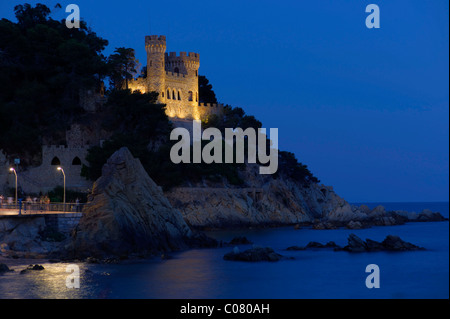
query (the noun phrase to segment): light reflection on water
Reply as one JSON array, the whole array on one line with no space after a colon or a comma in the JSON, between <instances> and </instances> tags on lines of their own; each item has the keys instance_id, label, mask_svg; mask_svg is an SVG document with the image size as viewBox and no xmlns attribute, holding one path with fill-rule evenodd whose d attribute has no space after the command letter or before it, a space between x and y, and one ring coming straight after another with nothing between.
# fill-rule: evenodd
<instances>
[{"instance_id":1,"label":"light reflection on water","mask_svg":"<svg viewBox=\"0 0 450 319\"><path fill-rule=\"evenodd\" d=\"M226 242L236 236L246 236L256 244L271 247L281 254L295 259L276 262L247 263L226 261L221 257L233 247L191 250L172 254L173 259L163 260L156 258L108 265L79 263L81 289L70 289L66 287L67 263L52 263L41 261L7 260L7 264L16 271L0 275L0 298L49 298L54 299L77 298L263 298L449 298L449 222L434 222L429 223L411 223L400 226L375 227L359 230L340 229L319 231L310 229L295 230L291 227L257 230L221 231L208 234ZM389 234L399 235L402 239L427 248L427 251L392 253L383 252L354 254L329 250L285 251L287 247L295 245L304 246L311 240L323 243L334 241L343 247L350 232L363 239L370 238L381 242ZM370 263L379 264L381 272L381 289L370 289L365 288L365 266ZM43 265L45 270L20 274L30 263ZM241 249L250 247L243 245Z\"/></svg>"},{"instance_id":2,"label":"light reflection on water","mask_svg":"<svg viewBox=\"0 0 450 319\"><path fill-rule=\"evenodd\" d=\"M15 271L3 274L0 278L0 297L6 299L15 299L20 298L27 299L32 298L67 299L82 298L86 291L82 292L82 289L68 289L66 286L66 278L69 274L66 270L67 264L61 263L40 263L45 269L41 271L34 270L21 274L20 271L26 268L29 264L21 264L20 261L9 267ZM81 272L81 280L87 284L86 288L89 288L89 278L84 273L84 269Z\"/></svg>"}]
</instances>

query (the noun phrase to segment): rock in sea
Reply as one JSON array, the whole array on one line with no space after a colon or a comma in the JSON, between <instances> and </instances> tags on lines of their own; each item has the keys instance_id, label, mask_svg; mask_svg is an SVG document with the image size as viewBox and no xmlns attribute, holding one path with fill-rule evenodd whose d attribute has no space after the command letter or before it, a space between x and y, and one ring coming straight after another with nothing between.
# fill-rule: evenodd
<instances>
[{"instance_id":1,"label":"rock in sea","mask_svg":"<svg viewBox=\"0 0 450 319\"><path fill-rule=\"evenodd\" d=\"M273 249L269 247L257 247L255 248L251 248L241 252L239 250L228 253L224 255L223 259L227 260L238 261L256 262L259 261L271 261L271 262L280 260L283 256L279 254L275 253Z\"/></svg>"},{"instance_id":2,"label":"rock in sea","mask_svg":"<svg viewBox=\"0 0 450 319\"><path fill-rule=\"evenodd\" d=\"M30 265L25 269L20 272L20 274L24 274L29 272L32 271L41 271L45 269L42 265L34 264L36 265Z\"/></svg>"},{"instance_id":3,"label":"rock in sea","mask_svg":"<svg viewBox=\"0 0 450 319\"><path fill-rule=\"evenodd\" d=\"M402 240L400 237L392 235L388 235L381 243L370 239L364 241L354 234L350 234L348 238L348 245L342 249L351 252L362 252L385 251L404 251L425 250L423 248Z\"/></svg>"},{"instance_id":4,"label":"rock in sea","mask_svg":"<svg viewBox=\"0 0 450 319\"><path fill-rule=\"evenodd\" d=\"M12 272L13 270L9 268L6 264L0 263L0 274L2 274L6 272Z\"/></svg>"},{"instance_id":5,"label":"rock in sea","mask_svg":"<svg viewBox=\"0 0 450 319\"><path fill-rule=\"evenodd\" d=\"M127 148L122 148L112 155L102 169L102 175L95 183L83 216L74 232L72 241L67 247L70 256L78 258L85 258L89 256L102 259L115 256L122 258L131 254L160 254L164 252L186 249L193 243L200 247L204 237L194 234L184 220L180 212L172 207L160 188L148 175L139 160L134 158Z\"/></svg>"},{"instance_id":6,"label":"rock in sea","mask_svg":"<svg viewBox=\"0 0 450 319\"><path fill-rule=\"evenodd\" d=\"M235 237L228 243L226 244L230 245L239 245L252 244L252 242L245 237L243 236L237 236L239 237Z\"/></svg>"}]
</instances>

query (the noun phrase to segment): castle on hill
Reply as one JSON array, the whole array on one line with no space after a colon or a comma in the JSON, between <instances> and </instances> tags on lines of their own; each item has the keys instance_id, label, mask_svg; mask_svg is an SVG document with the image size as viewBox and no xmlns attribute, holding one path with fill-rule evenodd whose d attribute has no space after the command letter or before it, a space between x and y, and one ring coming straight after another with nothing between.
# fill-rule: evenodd
<instances>
[{"instance_id":1,"label":"castle on hill","mask_svg":"<svg viewBox=\"0 0 450 319\"><path fill-rule=\"evenodd\" d=\"M219 104L209 104L199 103L199 90L198 71L200 64L200 57L198 53L188 52L180 52L179 56L174 52L166 53L166 36L149 35L145 37L145 47L147 55L147 77L134 79L128 85L132 91L139 91L143 93L154 91L158 93L158 102L166 105L166 114L173 120L179 119L196 120L200 120L205 118L209 115L215 114L219 115L223 113L223 105Z\"/></svg>"},{"instance_id":2,"label":"castle on hill","mask_svg":"<svg viewBox=\"0 0 450 319\"><path fill-rule=\"evenodd\" d=\"M166 113L175 126L192 130L192 120L202 120L213 114L219 115L223 114L223 105L199 103L199 92L198 71L200 64L200 58L198 53L187 52L180 52L179 56L174 52L166 53L166 36L151 35L145 37L145 47L147 54L147 77L135 79L129 83L129 88L133 91L140 91L144 93L153 91L158 92L158 102L167 105ZM29 193L49 192L57 185L61 185L63 180L61 173L57 170L57 166L63 166L67 178L67 189L85 191L92 186L91 182L80 176L82 165L88 165L85 159L88 149L92 146L98 146L109 137L108 133L95 126L90 128L85 125L73 124L66 134L66 145L42 145L42 162L40 166L28 168L18 174L19 185L22 191ZM105 102L103 91L87 90L80 93L80 106L88 112L94 113L98 111ZM8 170L13 165L6 156L0 149L0 196L6 189L14 187L14 177Z\"/></svg>"}]
</instances>

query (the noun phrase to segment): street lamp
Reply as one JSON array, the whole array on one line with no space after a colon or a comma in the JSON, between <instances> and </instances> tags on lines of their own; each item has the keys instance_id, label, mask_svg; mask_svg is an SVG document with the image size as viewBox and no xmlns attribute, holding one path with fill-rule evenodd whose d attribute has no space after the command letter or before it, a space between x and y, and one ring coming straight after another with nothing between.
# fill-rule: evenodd
<instances>
[{"instance_id":1,"label":"street lamp","mask_svg":"<svg viewBox=\"0 0 450 319\"><path fill-rule=\"evenodd\" d=\"M15 169L14 168L10 168L10 171L14 173L15 175L15 205L17 206L18 195L17 186L17 174Z\"/></svg>"},{"instance_id":2,"label":"street lamp","mask_svg":"<svg viewBox=\"0 0 450 319\"><path fill-rule=\"evenodd\" d=\"M66 180L65 173L62 167L58 167L57 169L62 172L64 180L64 187L63 202L63 206L64 206L63 210L65 213L66 199Z\"/></svg>"}]
</instances>

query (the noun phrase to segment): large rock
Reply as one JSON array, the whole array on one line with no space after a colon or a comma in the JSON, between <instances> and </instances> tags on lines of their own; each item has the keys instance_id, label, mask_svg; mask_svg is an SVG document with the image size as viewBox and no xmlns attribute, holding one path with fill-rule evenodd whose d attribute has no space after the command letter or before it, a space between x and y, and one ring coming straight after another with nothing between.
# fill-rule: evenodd
<instances>
[{"instance_id":1,"label":"large rock","mask_svg":"<svg viewBox=\"0 0 450 319\"><path fill-rule=\"evenodd\" d=\"M160 189L148 175L138 159L135 159L127 148L122 148L111 156L103 167L102 175L95 183L83 216L75 230L71 244L67 248L72 256L104 258L111 256L127 256L131 254L151 254L188 248L190 240L201 246L198 242L200 237L194 235L178 211L173 208Z\"/></svg>"},{"instance_id":2,"label":"large rock","mask_svg":"<svg viewBox=\"0 0 450 319\"><path fill-rule=\"evenodd\" d=\"M226 260L239 261L255 262L260 261L277 261L283 258L283 256L275 252L272 248L268 247L256 247L254 248L248 249L242 252L237 249L229 253L225 254L223 258Z\"/></svg>"},{"instance_id":3,"label":"large rock","mask_svg":"<svg viewBox=\"0 0 450 319\"><path fill-rule=\"evenodd\" d=\"M384 247L385 250L396 251L403 251L420 250L424 250L424 248L415 245L408 242L402 240L399 236L389 235L382 241L381 245Z\"/></svg>"},{"instance_id":4,"label":"large rock","mask_svg":"<svg viewBox=\"0 0 450 319\"><path fill-rule=\"evenodd\" d=\"M0 219L0 255L9 256L15 256L31 258L38 257L59 249L59 245L56 243L51 243L43 240L41 235L46 229L45 217L39 216L2 216Z\"/></svg>"},{"instance_id":5,"label":"large rock","mask_svg":"<svg viewBox=\"0 0 450 319\"><path fill-rule=\"evenodd\" d=\"M424 209L421 213L418 214L417 220L420 221L443 221L448 220L448 219L444 217L438 212L432 212L432 211L428 209Z\"/></svg>"},{"instance_id":6,"label":"large rock","mask_svg":"<svg viewBox=\"0 0 450 319\"><path fill-rule=\"evenodd\" d=\"M348 245L343 248L346 250L352 252L362 252L367 250L367 246L365 242L357 236L354 234L350 234L347 240L348 240Z\"/></svg>"},{"instance_id":7,"label":"large rock","mask_svg":"<svg viewBox=\"0 0 450 319\"><path fill-rule=\"evenodd\" d=\"M6 264L0 263L0 274L2 274L6 272L12 272L13 270L9 268Z\"/></svg>"},{"instance_id":8,"label":"large rock","mask_svg":"<svg viewBox=\"0 0 450 319\"><path fill-rule=\"evenodd\" d=\"M386 251L404 251L425 250L423 248L402 240L400 237L392 235L388 235L381 243L370 239L366 239L366 241L364 241L354 234L350 234L348 238L348 245L342 249L351 252L363 252Z\"/></svg>"}]
</instances>

